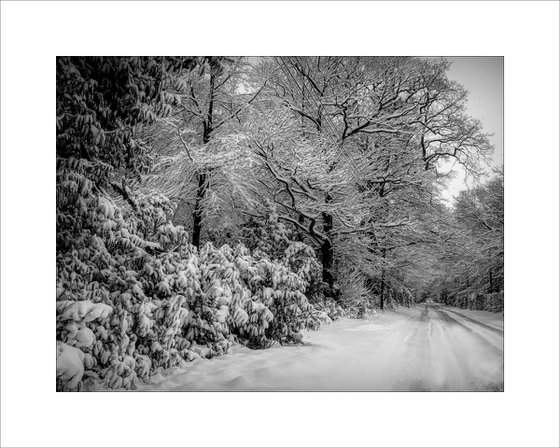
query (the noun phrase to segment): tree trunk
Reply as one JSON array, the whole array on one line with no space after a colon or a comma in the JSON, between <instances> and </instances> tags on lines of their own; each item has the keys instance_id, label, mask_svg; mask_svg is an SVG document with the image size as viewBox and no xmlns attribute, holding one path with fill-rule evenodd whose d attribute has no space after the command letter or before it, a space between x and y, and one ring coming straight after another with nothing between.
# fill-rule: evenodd
<instances>
[{"instance_id":1,"label":"tree trunk","mask_svg":"<svg viewBox=\"0 0 560 448\"><path fill-rule=\"evenodd\" d=\"M200 247L200 239L202 227L202 202L205 196L207 185L207 173L202 172L198 174L198 184L195 203L195 208L193 218L193 224L192 243L198 250ZM204 146L210 141L210 137L213 130L213 114L215 77L214 73L211 69L210 74L210 81L208 110L203 125L203 137L202 142Z\"/></svg>"},{"instance_id":2,"label":"tree trunk","mask_svg":"<svg viewBox=\"0 0 560 448\"><path fill-rule=\"evenodd\" d=\"M333 273L334 259L334 253L331 241L326 239L321 245L321 249L323 269L323 282L328 285L328 293L338 300L338 296L334 290L334 277ZM327 213L323 213L323 228L324 232L329 238L333 227L333 216ZM327 200L329 200L328 196Z\"/></svg>"},{"instance_id":3,"label":"tree trunk","mask_svg":"<svg viewBox=\"0 0 560 448\"><path fill-rule=\"evenodd\" d=\"M193 219L193 226L192 243L198 250L200 247L200 240L202 225L202 200L204 199L206 188L206 173L202 173L198 175L198 185L196 197L195 208Z\"/></svg>"},{"instance_id":4,"label":"tree trunk","mask_svg":"<svg viewBox=\"0 0 560 448\"><path fill-rule=\"evenodd\" d=\"M384 304L385 284L385 279L386 273L384 265L382 268L381 284L380 293L380 309L383 310L384 308ZM384 261L386 256L386 251L384 248L382 251L382 257Z\"/></svg>"},{"instance_id":5,"label":"tree trunk","mask_svg":"<svg viewBox=\"0 0 560 448\"><path fill-rule=\"evenodd\" d=\"M334 260L332 244L328 241L325 241L321 247L322 258L323 270L323 280L328 286L332 291L334 284L334 277L332 272L333 266L333 258Z\"/></svg>"},{"instance_id":6,"label":"tree trunk","mask_svg":"<svg viewBox=\"0 0 560 448\"><path fill-rule=\"evenodd\" d=\"M490 269L489 272L489 293L493 293L494 286L493 288L493 282L492 269Z\"/></svg>"},{"instance_id":7,"label":"tree trunk","mask_svg":"<svg viewBox=\"0 0 560 448\"><path fill-rule=\"evenodd\" d=\"M302 242L304 241L304 233L299 227L297 230L297 234L296 239L297 241ZM303 214L299 213L298 216L298 222L302 225L303 225L305 221L305 216L304 218Z\"/></svg>"},{"instance_id":8,"label":"tree trunk","mask_svg":"<svg viewBox=\"0 0 560 448\"><path fill-rule=\"evenodd\" d=\"M384 308L384 302L385 282L385 271L383 268L382 273L381 283L380 296L380 309L383 310Z\"/></svg>"}]
</instances>

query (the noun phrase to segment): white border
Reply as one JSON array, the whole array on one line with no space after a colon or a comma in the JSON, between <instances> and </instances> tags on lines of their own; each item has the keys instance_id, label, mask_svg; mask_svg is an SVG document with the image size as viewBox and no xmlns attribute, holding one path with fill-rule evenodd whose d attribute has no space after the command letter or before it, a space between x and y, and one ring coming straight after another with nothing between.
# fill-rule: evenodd
<instances>
[{"instance_id":1,"label":"white border","mask_svg":"<svg viewBox=\"0 0 560 448\"><path fill-rule=\"evenodd\" d=\"M558 315L558 93L558 2L511 2L394 2L304 2L196 2L2 3L2 136L2 245L1 324L2 388L1 419L2 446L496 446L559 446L558 423ZM142 393L55 394L54 380L54 270L55 54L178 54L270 55L317 54L418 55L505 55L506 264L505 393L191 393L172 394Z\"/></svg>"}]
</instances>

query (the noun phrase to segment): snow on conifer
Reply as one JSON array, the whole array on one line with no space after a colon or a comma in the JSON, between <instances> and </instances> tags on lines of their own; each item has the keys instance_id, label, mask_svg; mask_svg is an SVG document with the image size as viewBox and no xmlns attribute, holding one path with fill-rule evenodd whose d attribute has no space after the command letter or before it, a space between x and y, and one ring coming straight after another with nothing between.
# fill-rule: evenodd
<instances>
[{"instance_id":1,"label":"snow on conifer","mask_svg":"<svg viewBox=\"0 0 560 448\"><path fill-rule=\"evenodd\" d=\"M97 383L110 389L131 388L139 381L146 381L154 374L201 357L210 357L227 353L236 341L253 348L265 348L278 343L298 343L301 339L300 331L305 328L317 328L321 319L305 294L313 280L314 269L310 249L300 243L288 249L284 238L276 238L279 258L272 259L261 249L250 250L242 245L217 248L208 242L198 253L188 242L188 236L183 228L170 224L172 207L165 197L159 195L139 197L136 211L126 211L94 188L90 177L107 175L109 168L83 161L59 160L57 206L58 233L57 246L57 280L60 293L57 303L57 338L60 342L60 374L56 383L61 390L74 390Z\"/></svg>"}]
</instances>

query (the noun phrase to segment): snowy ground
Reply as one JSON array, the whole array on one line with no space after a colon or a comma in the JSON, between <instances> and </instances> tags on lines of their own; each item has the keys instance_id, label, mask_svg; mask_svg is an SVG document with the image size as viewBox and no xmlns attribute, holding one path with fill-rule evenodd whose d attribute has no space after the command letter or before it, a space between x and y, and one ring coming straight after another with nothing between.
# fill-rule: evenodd
<instances>
[{"instance_id":1,"label":"snowy ground","mask_svg":"<svg viewBox=\"0 0 560 448\"><path fill-rule=\"evenodd\" d=\"M366 320L342 319L316 332L306 332L304 346L287 346L255 351L239 346L231 354L207 360L203 359L193 362L188 368L164 377L158 376L149 384L139 386L140 390L323 390L426 391L503 391L503 314L457 309L430 302L418 306L380 313Z\"/></svg>"}]
</instances>

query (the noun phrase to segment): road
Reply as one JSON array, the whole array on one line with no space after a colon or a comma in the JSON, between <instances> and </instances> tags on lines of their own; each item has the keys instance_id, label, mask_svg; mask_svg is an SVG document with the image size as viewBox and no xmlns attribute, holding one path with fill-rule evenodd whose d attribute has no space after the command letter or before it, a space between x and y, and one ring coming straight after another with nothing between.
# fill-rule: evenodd
<instances>
[{"instance_id":1,"label":"road","mask_svg":"<svg viewBox=\"0 0 560 448\"><path fill-rule=\"evenodd\" d=\"M261 390L384 391L503 391L503 315L480 311L463 310L429 302L421 305L379 313L368 319L342 319L315 332L306 332L303 346L287 346L254 351L238 346L233 353L212 359L195 361L183 369L166 376L159 375L149 384L140 386L140 390Z\"/></svg>"}]
</instances>

